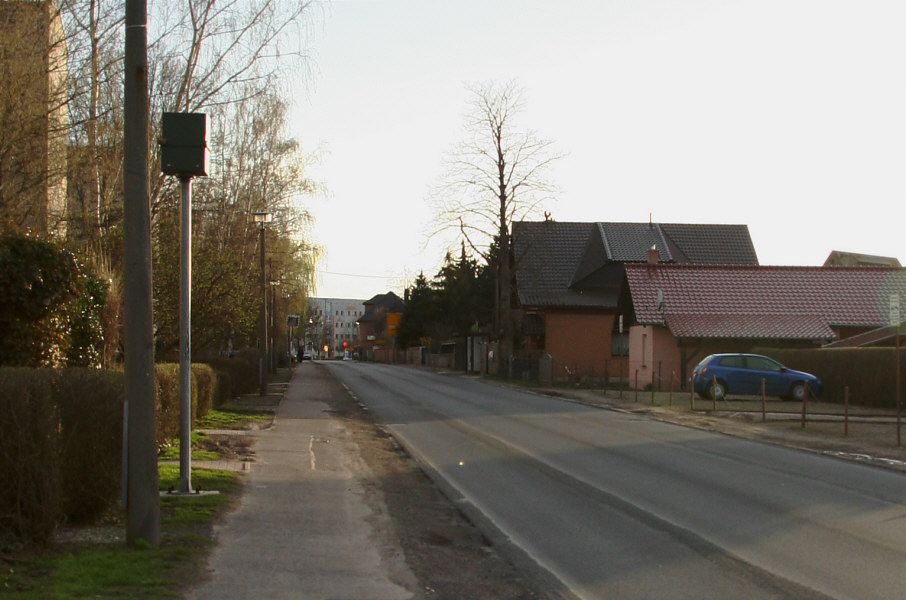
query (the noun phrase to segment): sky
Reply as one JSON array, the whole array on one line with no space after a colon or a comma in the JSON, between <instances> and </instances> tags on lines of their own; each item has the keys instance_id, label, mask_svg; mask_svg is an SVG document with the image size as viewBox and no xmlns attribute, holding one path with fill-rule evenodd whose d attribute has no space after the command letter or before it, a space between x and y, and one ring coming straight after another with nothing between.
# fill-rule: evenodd
<instances>
[{"instance_id":1,"label":"sky","mask_svg":"<svg viewBox=\"0 0 906 600\"><path fill-rule=\"evenodd\" d=\"M559 191L545 207L556 221L747 224L761 265L821 265L833 250L895 257L906 264L906 1L888 0L332 0L310 39L312 75L297 83L290 135L319 157L309 172L327 191L303 201L314 216L313 238L325 248L315 296L365 299L391 290L400 293L422 270L429 279L436 274L452 239L423 237L433 216L427 198L442 177L445 158L463 137L470 83L514 80L523 90L524 105L517 126L551 142L563 156L547 174Z\"/></svg>"}]
</instances>

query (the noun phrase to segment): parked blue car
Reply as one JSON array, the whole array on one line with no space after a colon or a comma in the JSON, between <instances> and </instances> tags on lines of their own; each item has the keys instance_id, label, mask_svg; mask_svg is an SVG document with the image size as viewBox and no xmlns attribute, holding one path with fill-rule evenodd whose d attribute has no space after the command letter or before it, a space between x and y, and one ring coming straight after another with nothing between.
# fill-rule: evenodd
<instances>
[{"instance_id":1,"label":"parked blue car","mask_svg":"<svg viewBox=\"0 0 906 600\"><path fill-rule=\"evenodd\" d=\"M819 379L811 374L790 369L773 359L762 355L738 354L713 354L706 357L694 368L692 377L694 391L703 398L724 399L728 394L741 395L761 395L761 380L764 379L766 395L801 401L805 392L805 384L807 383L810 396L820 395L822 385Z\"/></svg>"}]
</instances>

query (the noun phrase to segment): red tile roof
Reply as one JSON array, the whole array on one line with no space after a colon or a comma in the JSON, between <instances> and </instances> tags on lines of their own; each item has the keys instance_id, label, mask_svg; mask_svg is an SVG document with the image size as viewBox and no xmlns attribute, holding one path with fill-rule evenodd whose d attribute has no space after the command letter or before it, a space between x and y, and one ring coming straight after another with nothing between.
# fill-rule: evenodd
<instances>
[{"instance_id":1,"label":"red tile roof","mask_svg":"<svg viewBox=\"0 0 906 600\"><path fill-rule=\"evenodd\" d=\"M890 295L895 292L906 298L906 270L880 268L723 266L661 264L657 265L626 264L626 274L637 322L641 324L666 325L676 337L731 337L828 340L836 337L832 327L878 327L887 323Z\"/></svg>"}]
</instances>

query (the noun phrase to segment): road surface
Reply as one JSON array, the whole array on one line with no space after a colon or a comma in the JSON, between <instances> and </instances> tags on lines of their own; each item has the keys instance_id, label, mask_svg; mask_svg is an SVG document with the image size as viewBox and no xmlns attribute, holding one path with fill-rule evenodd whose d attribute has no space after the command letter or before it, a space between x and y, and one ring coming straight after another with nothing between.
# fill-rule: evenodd
<instances>
[{"instance_id":1,"label":"road surface","mask_svg":"<svg viewBox=\"0 0 906 600\"><path fill-rule=\"evenodd\" d=\"M906 597L906 475L809 453L677 426L622 412L591 407L484 382L457 374L436 373L403 366L339 362L328 367L366 407L473 512L534 562L558 579L578 598L764 599L793 598L886 599Z\"/></svg>"}]
</instances>

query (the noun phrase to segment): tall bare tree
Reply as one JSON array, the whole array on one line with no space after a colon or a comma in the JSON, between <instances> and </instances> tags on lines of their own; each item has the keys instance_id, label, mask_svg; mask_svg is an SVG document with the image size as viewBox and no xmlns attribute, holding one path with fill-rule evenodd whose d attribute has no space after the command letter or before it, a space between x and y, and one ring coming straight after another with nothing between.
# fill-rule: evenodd
<instances>
[{"instance_id":1,"label":"tall bare tree","mask_svg":"<svg viewBox=\"0 0 906 600\"><path fill-rule=\"evenodd\" d=\"M109 256L113 233L117 232L122 216L121 192L122 188L122 78L123 18L122 3L111 0L62 0L60 6L68 32L71 131L70 136L69 203L70 238L94 246L95 251Z\"/></svg>"},{"instance_id":2,"label":"tall bare tree","mask_svg":"<svg viewBox=\"0 0 906 600\"><path fill-rule=\"evenodd\" d=\"M446 171L440 183L433 192L431 199L435 212L435 235L454 228L472 249L497 269L497 292L495 300L496 334L500 343L500 351L506 362L512 354L514 338L511 232L513 223L538 214L544 201L551 199L556 188L546 179L547 170L561 155L554 149L553 142L539 138L535 132L519 128L517 118L524 107L522 90L514 81L504 83L488 82L468 86L470 96L465 126L465 137L446 158Z\"/></svg>"}]
</instances>

